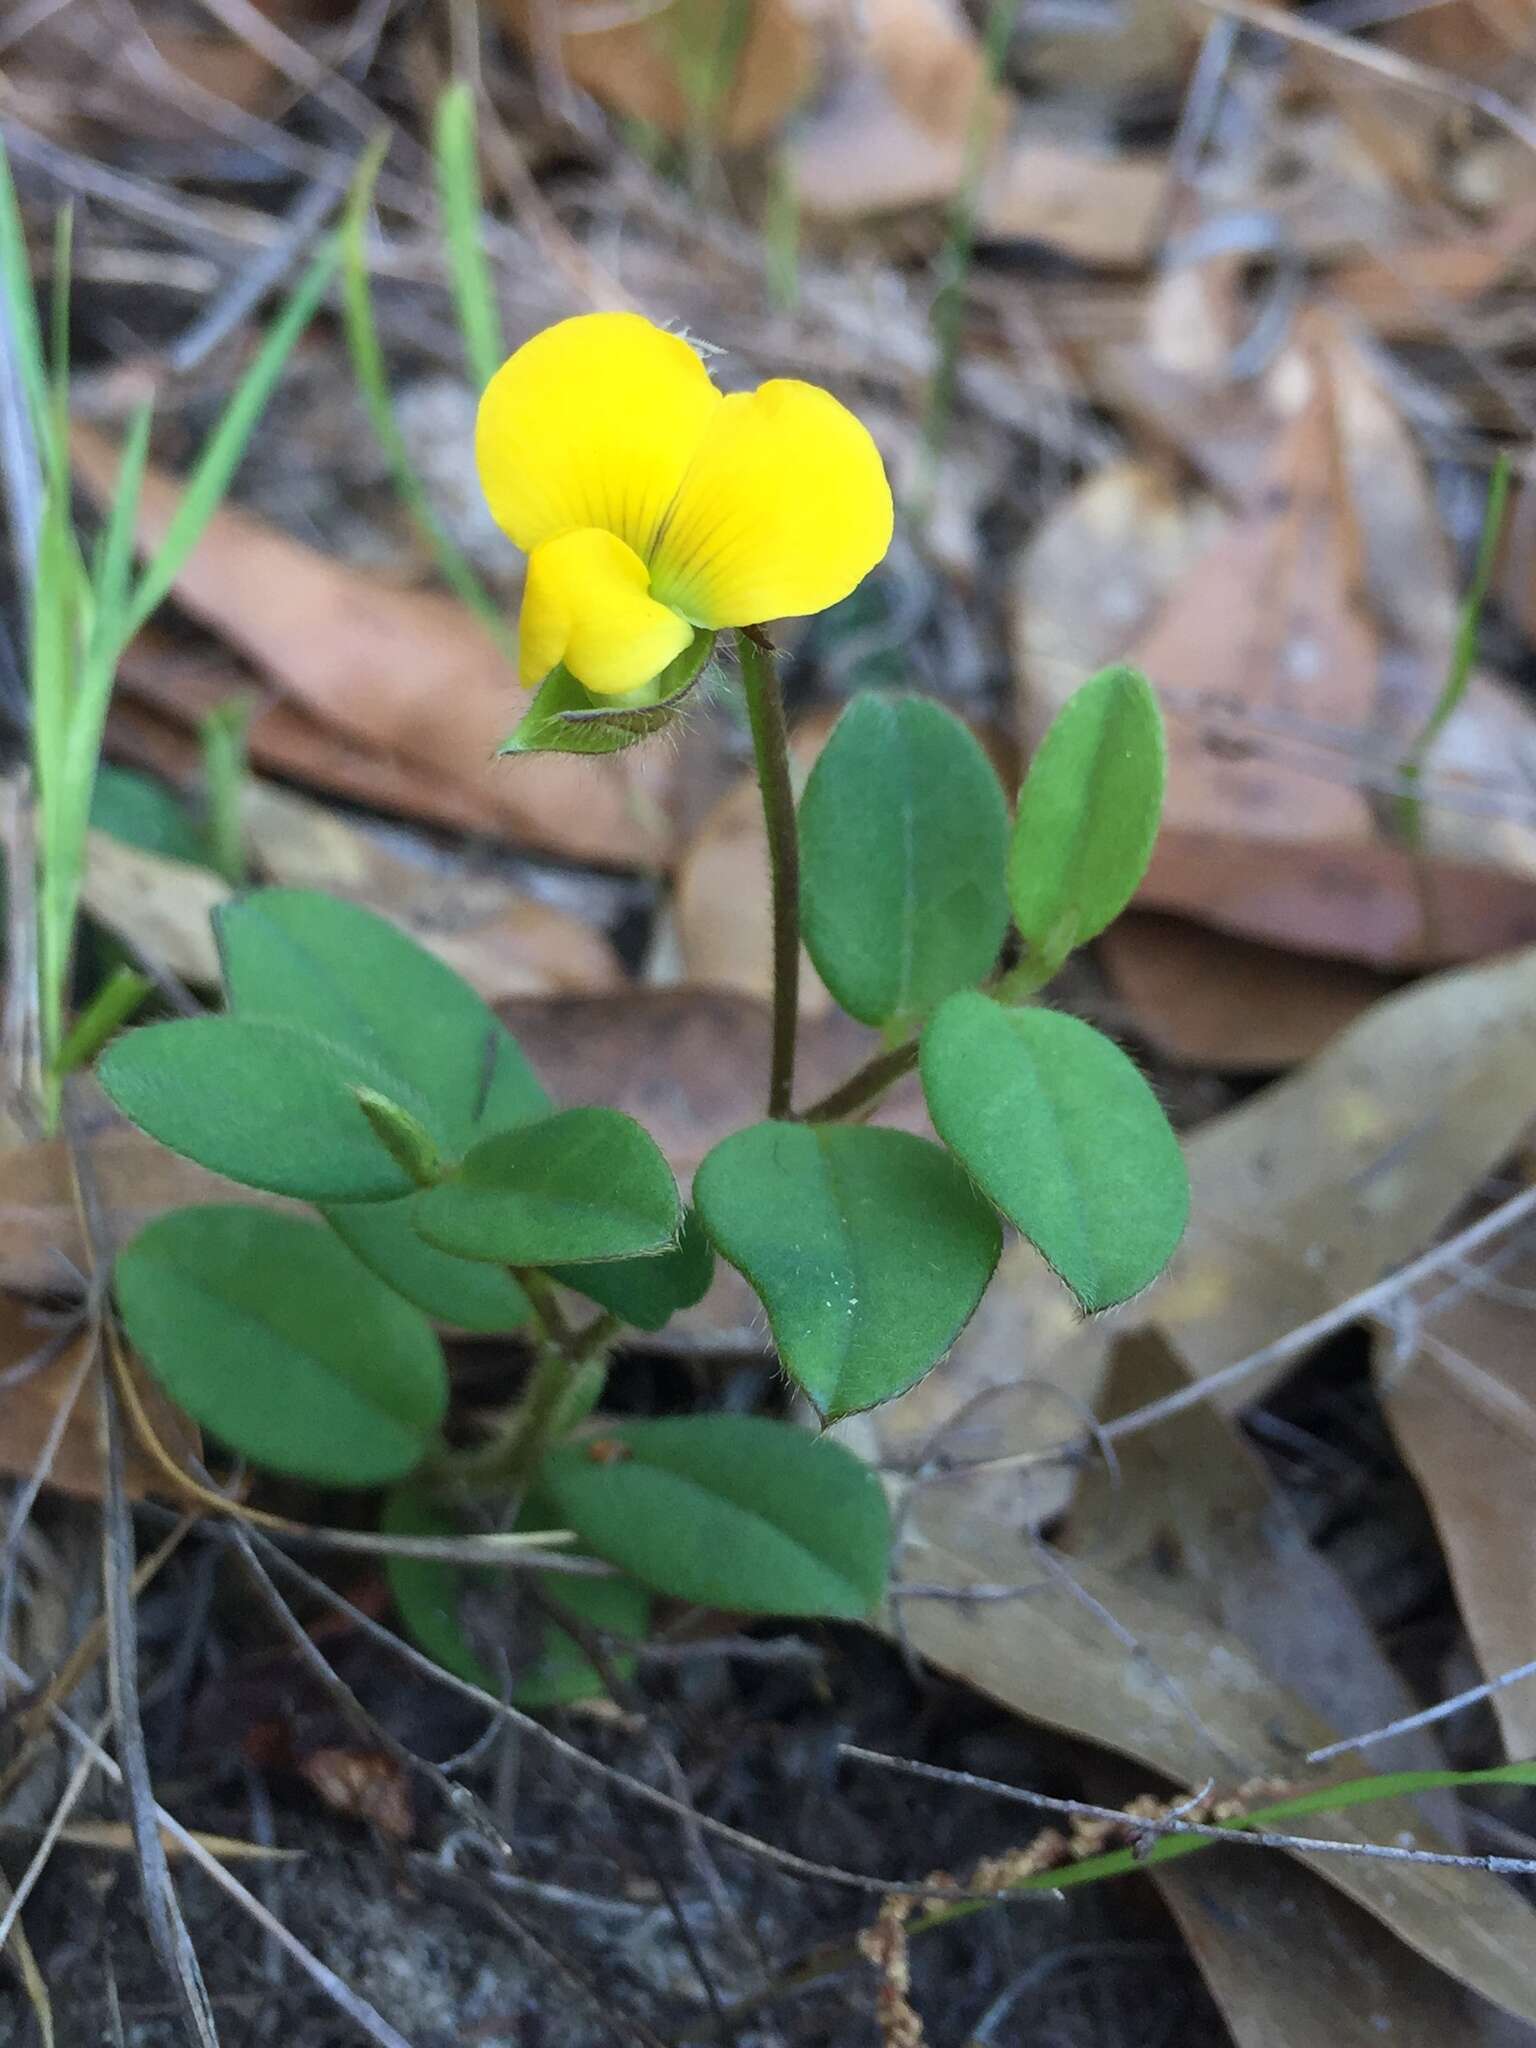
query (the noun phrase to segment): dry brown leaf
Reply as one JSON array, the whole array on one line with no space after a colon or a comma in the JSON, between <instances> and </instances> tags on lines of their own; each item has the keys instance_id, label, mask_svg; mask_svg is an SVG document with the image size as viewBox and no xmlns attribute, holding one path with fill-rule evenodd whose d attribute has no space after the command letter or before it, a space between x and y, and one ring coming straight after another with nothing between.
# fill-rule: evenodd
<instances>
[{"instance_id":1,"label":"dry brown leaf","mask_svg":"<svg viewBox=\"0 0 1536 2048\"><path fill-rule=\"evenodd\" d=\"M1167 159L1151 152L1113 151L1104 145L1029 140L1027 135L1006 146L981 187L977 212L977 235L982 242L1039 241L1083 264L1126 269L1141 267L1154 253L1168 187Z\"/></svg>"},{"instance_id":2,"label":"dry brown leaf","mask_svg":"<svg viewBox=\"0 0 1536 2048\"><path fill-rule=\"evenodd\" d=\"M902 1601L903 1637L913 1651L1026 1719L1062 1729L1187 1786L1231 1782L1235 1772L1290 1779L1299 1755L1327 1739L1326 1726L1302 1702L1273 1683L1240 1637L1203 1623L1181 1607L1155 1600L1096 1564L1074 1559L1068 1568L1075 1586L1042 1572L1039 1554L998 1525L976 1524L960 1547L915 1530L902 1555L902 1573L938 1594ZM1536 1914L1509 1886L1485 1871L1318 1854L1304 1861L1429 1961L1528 2022L1536 2022L1536 1986L1529 1968ZM1372 1840L1385 1817L1378 1807L1308 1817L1309 1833L1342 1841ZM1006 1603L965 1597L980 1587L1028 1586L1028 1596ZM1360 1775L1356 1765L1334 1775Z\"/></svg>"},{"instance_id":3,"label":"dry brown leaf","mask_svg":"<svg viewBox=\"0 0 1536 2048\"><path fill-rule=\"evenodd\" d=\"M1213 499L1182 489L1170 468L1139 460L1115 460L1078 486L1041 522L1016 565L1010 599L1012 649L1023 726L1036 737L1072 690L1095 671L1122 656L1220 530L1223 516Z\"/></svg>"},{"instance_id":4,"label":"dry brown leaf","mask_svg":"<svg viewBox=\"0 0 1536 2048\"><path fill-rule=\"evenodd\" d=\"M1383 977L1354 963L1303 956L1158 913L1135 911L1120 919L1097 943L1097 956L1135 1028L1163 1057L1199 1068L1271 1070L1292 1066L1314 1055L1389 990Z\"/></svg>"},{"instance_id":5,"label":"dry brown leaf","mask_svg":"<svg viewBox=\"0 0 1536 2048\"><path fill-rule=\"evenodd\" d=\"M0 1288L43 1297L57 1292L70 1267L83 1272L89 1263L72 1196L68 1147L61 1137L18 1147L0 1154ZM98 1095L86 1128L106 1229L103 1257L119 1249L149 1223L171 1208L206 1202L252 1202L298 1214L308 1213L299 1206L240 1187L166 1151L124 1121Z\"/></svg>"},{"instance_id":6,"label":"dry brown leaf","mask_svg":"<svg viewBox=\"0 0 1536 2048\"><path fill-rule=\"evenodd\" d=\"M958 45L968 58L965 64L936 61L933 91L925 99L921 66L894 75L867 58L847 74L811 119L798 123L784 150L802 214L810 220L845 221L947 202L960 190L967 169L971 120L987 121L998 133L974 203L977 239L983 242L1041 242L1083 264L1117 269L1140 266L1151 255L1166 190L1166 163L1150 153L1111 151L1098 141L1042 140L1032 135L1016 102L1002 97L980 98L980 55L968 38Z\"/></svg>"},{"instance_id":7,"label":"dry brown leaf","mask_svg":"<svg viewBox=\"0 0 1536 2048\"><path fill-rule=\"evenodd\" d=\"M1178 912L1225 930L1303 952L1362 962L1384 970L1402 970L1482 959L1536 940L1536 888L1530 875L1436 858L1421 858L1385 840L1256 841L1240 833L1171 826L1162 832L1137 901L1148 908Z\"/></svg>"},{"instance_id":8,"label":"dry brown leaf","mask_svg":"<svg viewBox=\"0 0 1536 2048\"><path fill-rule=\"evenodd\" d=\"M760 142L775 133L808 90L815 73L817 47L803 8L785 0L750 0L753 14L734 71L723 84L719 107L699 106L689 76L727 29L730 11L714 0L672 0L670 5L633 10L637 18L604 24L581 26L575 9L566 10L570 25L554 38L559 60L570 79L607 106L682 137L702 117L717 137L738 148ZM541 43L540 0L500 0L512 28L539 56ZM714 84L706 69L703 81L706 91Z\"/></svg>"},{"instance_id":9,"label":"dry brown leaf","mask_svg":"<svg viewBox=\"0 0 1536 2048\"><path fill-rule=\"evenodd\" d=\"M1092 1556L1119 1580L1243 1637L1269 1672L1335 1726L1381 1725L1410 1711L1416 1701L1379 1648L1343 1581L1311 1546L1246 1439L1214 1409L1191 1410L1120 1446L1116 1484L1094 1469L1075 1500L1067 1531L1069 1552ZM1341 2038L1414 2040L1423 2013L1466 2013L1462 1995L1383 1935L1381 1928L1287 1860L1216 1852L1221 1860L1157 1871L1180 1880L1164 1890L1239 2041L1330 2048ZM1172 1349L1149 1335L1118 1346L1102 1410L1106 1417L1134 1409L1188 1383ZM1380 1769L1431 1768L1444 1762L1430 1734L1423 1730L1390 1744L1375 1761ZM1232 1922L1210 1910L1216 1894L1255 1906L1264 1899L1264 1935L1257 1945L1232 1939ZM1332 2004L1320 2004L1311 1951L1315 1927L1342 1918L1353 1939L1324 1943ZM1444 1793L1424 1803L1425 1814L1455 1848L1464 1848L1455 1801ZM1341 2015L1353 2015L1354 2036L1337 2031ZM1383 1840L1399 1822L1377 1817ZM1414 1825L1415 1815L1398 1808L1398 1819Z\"/></svg>"},{"instance_id":10,"label":"dry brown leaf","mask_svg":"<svg viewBox=\"0 0 1536 2048\"><path fill-rule=\"evenodd\" d=\"M1456 232L1406 244L1387 252L1372 250L1338 266L1327 280L1330 298L1349 307L1381 342L1444 336L1446 307L1462 307L1505 283L1511 271L1526 262L1536 241L1536 206L1528 203L1508 206L1484 227L1457 227Z\"/></svg>"},{"instance_id":11,"label":"dry brown leaf","mask_svg":"<svg viewBox=\"0 0 1536 2048\"><path fill-rule=\"evenodd\" d=\"M1353 533L1341 501L1326 379L1314 374L1311 391L1275 448L1250 504L1185 575L1151 626L1130 651L1130 659L1176 695L1262 713L1301 729L1330 726L1354 733L1371 727L1376 707L1378 650L1375 629L1365 609ZM1273 750L1238 749L1182 718L1171 725L1166 823L1271 842L1368 840L1374 830L1366 799L1344 780L1330 781L1278 759Z\"/></svg>"},{"instance_id":12,"label":"dry brown leaf","mask_svg":"<svg viewBox=\"0 0 1536 2048\"><path fill-rule=\"evenodd\" d=\"M1219 1847L1185 1862L1154 1866L1148 1872L1170 1910L1238 2048L1380 2048L1385 2040L1397 2048L1496 2048L1491 2028L1500 2022L1465 1991L1386 1933L1381 1924L1295 1862Z\"/></svg>"},{"instance_id":13,"label":"dry brown leaf","mask_svg":"<svg viewBox=\"0 0 1536 2048\"><path fill-rule=\"evenodd\" d=\"M444 821L459 820L458 791L469 790L471 817L489 796L505 836L569 857L616 866L665 865L672 848L665 808L667 779L674 757L661 748L595 760L545 754L497 763L494 749L515 723L523 701L510 670L487 633L460 604L436 593L403 589L294 541L247 512L226 505L215 514L177 583L175 595L186 610L220 633L276 687L341 736L439 778ZM144 479L138 534L141 549L159 542L179 502L180 486L153 470ZM75 471L95 496L105 495L115 474L116 452L93 429L74 430Z\"/></svg>"},{"instance_id":14,"label":"dry brown leaf","mask_svg":"<svg viewBox=\"0 0 1536 2048\"><path fill-rule=\"evenodd\" d=\"M1099 1463L1089 1466L1057 1541L1064 1554L1102 1566L1118 1581L1242 1638L1270 1676L1337 1731L1383 1726L1410 1713L1418 1703L1376 1641L1347 1584L1307 1540L1294 1510L1274 1484L1255 1450L1229 1417L1213 1406L1187 1408L1158 1427L1118 1440L1114 1475ZM1106 1422L1188 1387L1189 1373L1170 1342L1149 1330L1115 1345L1098 1413ZM1381 1770L1435 1768L1445 1762L1432 1731L1419 1730L1383 1745L1370 1763ZM1423 1808L1457 1847L1461 1832L1453 1797L1439 1794Z\"/></svg>"},{"instance_id":15,"label":"dry brown leaf","mask_svg":"<svg viewBox=\"0 0 1536 2048\"><path fill-rule=\"evenodd\" d=\"M1536 1355L1532 1342L1536 1300L1536 1258L1497 1261L1483 1284L1449 1275L1421 1289L1406 1311L1425 1317L1417 1341L1402 1360L1390 1327L1376 1346L1376 1380L1386 1414L1435 1520L1462 1616L1484 1674L1490 1677L1528 1662L1536 1648L1536 1528L1525 1508L1536 1485ZM1511 1760L1536 1755L1536 1680L1497 1691L1490 1702Z\"/></svg>"},{"instance_id":16,"label":"dry brown leaf","mask_svg":"<svg viewBox=\"0 0 1536 2048\"><path fill-rule=\"evenodd\" d=\"M450 786L420 766L372 750L326 724L231 663L177 654L148 632L125 655L106 733L113 756L150 769L178 785L193 782L199 771L198 725L209 712L233 700L249 706L248 749L254 766L387 812L499 838L507 829L491 796L491 777L479 791L468 784Z\"/></svg>"},{"instance_id":17,"label":"dry brown leaf","mask_svg":"<svg viewBox=\"0 0 1536 2048\"><path fill-rule=\"evenodd\" d=\"M767 840L756 776L747 773L706 815L677 866L673 903L675 930L686 981L701 988L730 990L768 1000L772 992L772 922ZM791 742L791 769L798 790L830 732L832 718L818 718L798 726ZM832 998L802 949L798 1002L802 1017L826 1016L834 1007Z\"/></svg>"},{"instance_id":18,"label":"dry brown leaf","mask_svg":"<svg viewBox=\"0 0 1536 2048\"><path fill-rule=\"evenodd\" d=\"M46 1366L0 1388L0 1473L25 1478L34 1473L92 1340L84 1334ZM89 1374L66 1424L48 1475L48 1483L58 1489L87 1498L100 1498L104 1473L97 1394L93 1377ZM0 1376L20 1366L48 1342L49 1330L23 1304L0 1294ZM197 1451L197 1438L185 1420L134 1367L138 1389L162 1442L174 1450ZM159 1490L159 1469L130 1444L125 1467L126 1485L134 1496ZM57 1291L68 1275L63 1262L70 1250L62 1246L47 1263L44 1285Z\"/></svg>"},{"instance_id":19,"label":"dry brown leaf","mask_svg":"<svg viewBox=\"0 0 1536 2048\"><path fill-rule=\"evenodd\" d=\"M1291 417L1269 433L1267 468L1224 526L1209 499L1175 491L1152 467L1118 464L1078 490L1044 527L1017 569L1012 622L1023 723L1037 736L1072 687L1104 661L1125 656L1145 667L1164 693L1172 757L1166 824L1141 901L1285 947L1396 968L1466 959L1524 942L1533 932L1527 877L1536 869L1536 835L1519 817L1528 811L1536 728L1526 704L1489 678L1477 678L1429 757L1423 862L1386 836L1364 781L1391 777L1442 689L1457 606L1451 565L1421 457L1367 359L1339 323L1314 313L1275 376L1273 403L1249 407L1261 424L1286 393ZM1190 350L1183 370L1190 392L1207 391L1219 336Z\"/></svg>"},{"instance_id":20,"label":"dry brown leaf","mask_svg":"<svg viewBox=\"0 0 1536 2048\"><path fill-rule=\"evenodd\" d=\"M108 928L129 940L152 965L166 968L179 979L201 988L218 983L220 970L210 917L233 894L227 883L207 869L129 846L99 830L89 833L83 897L86 908Z\"/></svg>"}]
</instances>

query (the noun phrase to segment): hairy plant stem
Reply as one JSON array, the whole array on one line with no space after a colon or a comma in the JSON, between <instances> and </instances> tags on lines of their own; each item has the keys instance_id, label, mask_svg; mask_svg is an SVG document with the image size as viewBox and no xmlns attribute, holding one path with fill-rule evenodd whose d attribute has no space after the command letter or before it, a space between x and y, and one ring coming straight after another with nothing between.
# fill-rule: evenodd
<instances>
[{"instance_id":1,"label":"hairy plant stem","mask_svg":"<svg viewBox=\"0 0 1536 2048\"><path fill-rule=\"evenodd\" d=\"M787 1118L791 1113L796 1046L800 942L799 919L799 862L795 810L783 700L774 664L772 645L758 628L741 629L737 637L768 843L772 896L773 954L773 1038L768 1110L770 1117Z\"/></svg>"},{"instance_id":2,"label":"hairy plant stem","mask_svg":"<svg viewBox=\"0 0 1536 2048\"><path fill-rule=\"evenodd\" d=\"M445 1457L438 1470L455 1483L518 1492L530 1483L546 1453L596 1406L606 1377L612 1343L622 1322L606 1310L581 1329L573 1328L562 1310L554 1284L540 1270L520 1267L512 1270L530 1300L540 1341L534 1366L522 1396L505 1410L489 1441L474 1451Z\"/></svg>"}]
</instances>

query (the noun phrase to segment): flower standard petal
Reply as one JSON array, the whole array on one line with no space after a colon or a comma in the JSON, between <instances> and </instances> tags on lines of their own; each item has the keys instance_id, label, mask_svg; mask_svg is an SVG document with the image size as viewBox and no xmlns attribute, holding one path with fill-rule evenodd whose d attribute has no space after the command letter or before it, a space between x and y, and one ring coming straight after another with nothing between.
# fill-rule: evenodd
<instances>
[{"instance_id":1,"label":"flower standard petal","mask_svg":"<svg viewBox=\"0 0 1536 2048\"><path fill-rule=\"evenodd\" d=\"M566 533L536 547L530 557L520 620L520 673L525 686L539 683L561 662L588 690L601 695L620 695L653 680L694 638L692 625L650 596L647 567L623 541L607 530L588 529Z\"/></svg>"},{"instance_id":2,"label":"flower standard petal","mask_svg":"<svg viewBox=\"0 0 1536 2048\"><path fill-rule=\"evenodd\" d=\"M893 500L879 453L865 426L827 392L796 380L772 380L751 394L726 397L713 414L651 553L653 591L697 624L720 628L818 612L847 596L886 553L893 530Z\"/></svg>"},{"instance_id":3,"label":"flower standard petal","mask_svg":"<svg viewBox=\"0 0 1536 2048\"><path fill-rule=\"evenodd\" d=\"M721 398L698 355L686 342L632 313L579 315L543 330L517 350L494 376L482 396L476 426L476 463L492 514L516 544L528 552L563 532L599 527L617 535L642 557L648 556L664 514Z\"/></svg>"}]
</instances>

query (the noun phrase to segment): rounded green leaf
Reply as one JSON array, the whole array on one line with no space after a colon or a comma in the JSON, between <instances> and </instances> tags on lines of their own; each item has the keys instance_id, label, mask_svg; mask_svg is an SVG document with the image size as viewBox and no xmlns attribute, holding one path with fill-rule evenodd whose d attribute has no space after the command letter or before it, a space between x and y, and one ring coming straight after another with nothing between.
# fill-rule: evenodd
<instances>
[{"instance_id":1,"label":"rounded green leaf","mask_svg":"<svg viewBox=\"0 0 1536 2048\"><path fill-rule=\"evenodd\" d=\"M496 1696L501 1687L470 1643L459 1612L469 1576L464 1566L436 1558L391 1554L385 1559L385 1574L400 1617L410 1638L446 1671ZM388 1494L380 1519L381 1532L388 1535L446 1537L460 1533L453 1522L416 1486L408 1484Z\"/></svg>"},{"instance_id":2,"label":"rounded green leaf","mask_svg":"<svg viewBox=\"0 0 1536 2048\"><path fill-rule=\"evenodd\" d=\"M959 719L929 700L871 693L856 698L843 714L810 775L799 809L803 936L818 971L845 1011L874 1026L896 1023L925 1014L942 998L987 976L995 964L1009 918L1004 876L1009 818L1001 786L983 749Z\"/></svg>"},{"instance_id":3,"label":"rounded green leaf","mask_svg":"<svg viewBox=\"0 0 1536 2048\"><path fill-rule=\"evenodd\" d=\"M656 1144L633 1119L607 1108L580 1108L558 1113L487 1139L467 1154L456 1175L422 1194L415 1220L427 1242L464 1258L536 1266L627 1258L670 1247L681 1227L681 1208L673 1176Z\"/></svg>"},{"instance_id":4,"label":"rounded green leaf","mask_svg":"<svg viewBox=\"0 0 1536 2048\"><path fill-rule=\"evenodd\" d=\"M416 1228L416 1195L398 1201L327 1206L321 1213L340 1239L380 1280L434 1319L466 1331L495 1335L521 1327L532 1313L526 1295L510 1274L486 1263L457 1258L426 1243Z\"/></svg>"},{"instance_id":5,"label":"rounded green leaf","mask_svg":"<svg viewBox=\"0 0 1536 2048\"><path fill-rule=\"evenodd\" d=\"M186 807L168 786L153 777L105 762L99 766L90 812L91 826L132 847L191 865L210 866L208 847Z\"/></svg>"},{"instance_id":6,"label":"rounded green leaf","mask_svg":"<svg viewBox=\"0 0 1536 2048\"><path fill-rule=\"evenodd\" d=\"M929 1111L940 1135L1003 1213L1040 1252L1088 1310L1105 1309L1136 1294L1159 1274L1177 1245L1188 1215L1188 1178L1178 1142L1146 1080L1118 1046L1078 1018L1037 1008L1009 1009L978 993L954 995L932 1019L922 1039L921 1070Z\"/></svg>"},{"instance_id":7,"label":"rounded green leaf","mask_svg":"<svg viewBox=\"0 0 1536 2048\"><path fill-rule=\"evenodd\" d=\"M757 1613L858 1618L873 1609L885 1591L890 1540L889 1515L880 1482L860 1460L825 1438L817 1440L788 1425L754 1417L697 1416L615 1425L593 1442L562 1447L545 1460L540 1479L561 1521L574 1528L592 1550L659 1591L694 1602Z\"/></svg>"},{"instance_id":8,"label":"rounded green leaf","mask_svg":"<svg viewBox=\"0 0 1536 2048\"><path fill-rule=\"evenodd\" d=\"M116 1260L115 1287L124 1326L153 1376L175 1402L223 1443L259 1465L306 1481L369 1487L400 1478L415 1467L435 1442L447 1403L447 1376L440 1347L426 1318L381 1284L329 1232L253 1206L215 1205L171 1211L144 1230Z\"/></svg>"},{"instance_id":9,"label":"rounded green leaf","mask_svg":"<svg viewBox=\"0 0 1536 2048\"><path fill-rule=\"evenodd\" d=\"M384 1093L410 1105L414 1096L433 1106L435 1134L455 1157L479 1136L546 1113L548 1100L520 1050L483 1000L461 977L382 916L313 890L265 889L223 907L215 919L230 1010L243 1020L268 1020L302 1026L355 1051L395 1081L378 1083Z\"/></svg>"},{"instance_id":10,"label":"rounded green leaf","mask_svg":"<svg viewBox=\"0 0 1536 2048\"><path fill-rule=\"evenodd\" d=\"M315 1202L374 1201L410 1193L415 1184L382 1144L359 1103L358 1089L388 1094L404 1085L358 1052L289 1025L219 1016L157 1023L120 1036L104 1053L96 1069L101 1084L123 1114L168 1148L247 1186ZM403 1106L430 1128L435 1128L426 1103L408 1098Z\"/></svg>"},{"instance_id":11,"label":"rounded green leaf","mask_svg":"<svg viewBox=\"0 0 1536 2048\"><path fill-rule=\"evenodd\" d=\"M953 1344L981 1298L1000 1254L1001 1232L996 1216L948 1154L922 1138L890 1129L768 1122L736 1134L715 1148L700 1166L693 1191L700 1217L717 1250L744 1274L765 1305L782 1363L826 1419L835 1419L891 1399L921 1378Z\"/></svg>"},{"instance_id":12,"label":"rounded green leaf","mask_svg":"<svg viewBox=\"0 0 1536 2048\"><path fill-rule=\"evenodd\" d=\"M678 1243L654 1256L585 1265L551 1267L551 1277L610 1311L626 1323L649 1332L660 1332L676 1313L701 1301L713 1282L714 1253L693 1209L686 1210Z\"/></svg>"},{"instance_id":13,"label":"rounded green leaf","mask_svg":"<svg viewBox=\"0 0 1536 2048\"><path fill-rule=\"evenodd\" d=\"M501 1688L470 1642L460 1614L466 1588L492 1574L435 1559L393 1555L387 1560L386 1572L400 1616L413 1640L445 1669L495 1695ZM511 1696L513 1703L531 1711L605 1694L605 1681L576 1639L549 1616L530 1611L524 1635L537 1647L520 1665ZM649 1624L650 1595L628 1577L582 1579L568 1574L540 1573L536 1580L540 1598L555 1612L564 1611L584 1627L624 1642L642 1640ZM390 1534L448 1536L458 1533L452 1521L417 1487L409 1484L388 1496L380 1527ZM549 1528L559 1519L553 1505L536 1492L529 1495L516 1521L520 1529ZM620 1648L608 1649L614 1671L624 1677L632 1671L635 1659Z\"/></svg>"},{"instance_id":14,"label":"rounded green leaf","mask_svg":"<svg viewBox=\"0 0 1536 2048\"><path fill-rule=\"evenodd\" d=\"M1108 926L1128 904L1146 870L1158 829L1166 772L1166 746L1158 702L1146 678L1128 667L1104 669L1072 695L1052 723L1036 751L1021 791L1007 870L1008 897L1040 982L1051 976L1071 952Z\"/></svg>"}]
</instances>

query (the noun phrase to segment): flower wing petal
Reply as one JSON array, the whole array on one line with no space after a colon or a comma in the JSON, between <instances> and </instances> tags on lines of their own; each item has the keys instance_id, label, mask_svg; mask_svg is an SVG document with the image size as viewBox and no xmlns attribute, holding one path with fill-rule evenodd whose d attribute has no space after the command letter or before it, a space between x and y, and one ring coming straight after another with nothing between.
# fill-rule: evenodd
<instances>
[{"instance_id":1,"label":"flower wing petal","mask_svg":"<svg viewBox=\"0 0 1536 2048\"><path fill-rule=\"evenodd\" d=\"M680 485L651 557L653 590L695 623L720 628L818 612L847 596L886 553L893 530L892 496L879 453L865 426L825 390L794 380L771 380L749 395L729 395L718 406Z\"/></svg>"},{"instance_id":2,"label":"flower wing petal","mask_svg":"<svg viewBox=\"0 0 1536 2048\"><path fill-rule=\"evenodd\" d=\"M492 515L518 546L528 551L564 532L595 526L616 534L643 558L648 556L662 518L721 398L698 355L686 342L633 313L600 313L569 318L536 334L502 365L482 395L476 425L476 461Z\"/></svg>"},{"instance_id":3,"label":"flower wing petal","mask_svg":"<svg viewBox=\"0 0 1536 2048\"><path fill-rule=\"evenodd\" d=\"M520 619L519 666L524 685L538 684L560 661L588 690L601 695L624 694L652 680L693 640L693 628L677 614L649 596L647 567L623 541L607 530L587 529L563 534L536 547L530 557Z\"/></svg>"}]
</instances>

